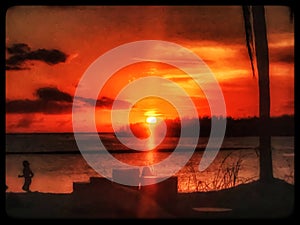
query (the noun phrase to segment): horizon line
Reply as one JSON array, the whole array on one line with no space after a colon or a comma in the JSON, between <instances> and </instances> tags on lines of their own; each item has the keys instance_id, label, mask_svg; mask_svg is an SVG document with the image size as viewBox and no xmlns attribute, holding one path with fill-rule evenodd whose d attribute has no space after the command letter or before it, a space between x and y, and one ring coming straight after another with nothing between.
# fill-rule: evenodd
<instances>
[{"instance_id":1,"label":"horizon line","mask_svg":"<svg viewBox=\"0 0 300 225\"><path fill-rule=\"evenodd\" d=\"M5 130L5 134L46 134L72 134L76 133L73 131L61 131L63 132L55 131L56 132L51 131L47 132L48 131L40 131L16 132L6 132ZM259 119L259 117L258 116L254 116L250 117L251 116L246 117L242 117L236 118L229 116L225 118L227 119L236 120L236 121L240 120L244 120ZM76 132L77 133L90 134L98 133L99 134L108 134L115 133L115 131L105 131L101 132L85 131ZM271 116L270 119L277 119L285 117L292 117L296 116L293 114L282 114L284 115L276 116ZM211 119L211 117L205 116L203 117L198 117L198 119ZM176 120L180 118L176 118L174 119L166 119L169 120ZM222 116L216 116L214 117L221 118L222 118Z\"/></svg>"}]
</instances>

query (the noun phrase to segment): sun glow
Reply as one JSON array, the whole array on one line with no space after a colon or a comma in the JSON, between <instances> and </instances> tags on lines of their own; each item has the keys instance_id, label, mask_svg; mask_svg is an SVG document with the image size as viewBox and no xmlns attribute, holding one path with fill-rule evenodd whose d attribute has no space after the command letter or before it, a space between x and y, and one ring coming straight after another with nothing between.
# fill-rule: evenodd
<instances>
[{"instance_id":1,"label":"sun glow","mask_svg":"<svg viewBox=\"0 0 300 225\"><path fill-rule=\"evenodd\" d=\"M148 116L150 117L147 117L146 122L150 124L156 124L157 122L157 121L156 117L152 116Z\"/></svg>"}]
</instances>

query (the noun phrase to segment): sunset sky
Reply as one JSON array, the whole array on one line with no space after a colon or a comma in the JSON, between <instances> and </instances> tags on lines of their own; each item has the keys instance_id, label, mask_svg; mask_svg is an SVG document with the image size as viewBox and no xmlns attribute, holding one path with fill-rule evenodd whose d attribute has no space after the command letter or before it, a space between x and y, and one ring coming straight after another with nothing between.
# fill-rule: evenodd
<instances>
[{"instance_id":1,"label":"sunset sky","mask_svg":"<svg viewBox=\"0 0 300 225\"><path fill-rule=\"evenodd\" d=\"M241 6L73 6L15 6L6 11L6 132L72 132L72 103L78 83L89 66L100 56L112 49L126 43L144 40L159 40L173 42L190 50L199 56L208 66L218 81L224 96L228 116L235 118L258 116L258 78L252 76L249 58L246 50L243 19ZM289 20L289 12L287 7L277 6L266 6L266 12L270 59L271 116L294 115L294 26ZM96 116L97 127L103 131L111 131L110 119L111 107L120 90L131 82L140 78L154 75L174 81L185 90L196 105L199 116L211 116L208 104L202 91L188 75L178 68L162 63L144 62L130 65L114 73L100 92L96 104ZM146 98L136 103L131 109L130 118L131 122L143 122L149 115L172 119L178 116L173 105L160 98ZM130 106L130 99L128 98L120 99L117 110L122 111ZM177 95L177 101L185 108L186 96ZM89 106L89 99L83 99L82 111ZM179 53L171 56L176 60L182 60L182 55ZM148 84L160 90L164 84ZM146 87L140 87L135 90L136 95ZM161 50L163 57L169 57L168 52ZM176 96L176 90L167 93ZM120 116L120 127L124 118ZM183 115L189 117L188 111Z\"/></svg>"}]
</instances>

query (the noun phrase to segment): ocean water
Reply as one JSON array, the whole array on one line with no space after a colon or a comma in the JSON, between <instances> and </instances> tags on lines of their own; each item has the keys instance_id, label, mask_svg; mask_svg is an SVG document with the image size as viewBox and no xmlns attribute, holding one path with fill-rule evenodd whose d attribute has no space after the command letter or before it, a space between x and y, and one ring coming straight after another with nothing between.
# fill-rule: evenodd
<instances>
[{"instance_id":1,"label":"ocean water","mask_svg":"<svg viewBox=\"0 0 300 225\"><path fill-rule=\"evenodd\" d=\"M110 134L102 134L101 138L113 157L115 159L129 165L140 166L150 166L156 176L166 176L170 170L174 169L174 175L178 176L178 192L207 191L221 189L242 183L246 183L258 179L259 175L259 159L257 150L258 142L258 137L225 137L221 150L208 168L200 172L198 166L203 154L203 150L206 146L207 142L207 138L200 138L197 147L200 151L195 151L184 165L177 170L178 165L183 161L186 156L184 152L176 154L171 162L166 165L161 163L173 154L172 150L177 143L177 138L169 137L159 147L167 151L152 151L138 152L130 151L119 142ZM73 182L88 182L90 177L111 177L112 173L111 168L114 166L112 162L105 160L99 161L98 166L102 168L100 174L92 168L92 167L78 150L73 134L6 134L6 163L5 168L7 192L22 192L23 179L18 177L22 170L22 160L28 160L35 175L32 180L31 190L48 193L71 193L73 190ZM272 143L273 171L274 177L282 179L294 185L294 137L282 137L272 137ZM90 141L90 134L86 134L81 141L86 141L87 150L93 149L94 145ZM183 144L188 147L190 143L190 139L185 136Z\"/></svg>"}]
</instances>

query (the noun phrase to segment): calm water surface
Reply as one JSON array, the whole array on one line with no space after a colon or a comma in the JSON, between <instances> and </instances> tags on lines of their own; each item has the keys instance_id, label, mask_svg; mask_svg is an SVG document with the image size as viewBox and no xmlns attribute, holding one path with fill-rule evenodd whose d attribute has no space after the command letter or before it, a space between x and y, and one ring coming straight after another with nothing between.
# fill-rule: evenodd
<instances>
[{"instance_id":1,"label":"calm water surface","mask_svg":"<svg viewBox=\"0 0 300 225\"><path fill-rule=\"evenodd\" d=\"M109 168L104 170L104 174L98 174L86 161L80 153L76 154L30 154L25 152L37 152L66 151L74 152L76 146L71 136L65 135L53 135L45 136L34 136L27 135L11 136L7 137L6 148L6 183L9 187L7 191L12 192L22 192L23 179L18 177L22 170L22 161L27 160L31 163L31 167L35 175L32 181L31 190L35 191L51 193L71 193L73 182L87 182L90 177L99 177L103 175L110 177L112 172ZM197 169L203 153L202 151L196 151L185 166L178 171L174 171L179 180L178 190L180 192L207 191L222 188L222 181L224 186L225 182L224 177L228 176L235 171L236 179L235 184L249 182L258 179L259 173L259 160L256 149L258 145L258 137L229 137L225 139L222 147L229 150L224 150L220 151L214 161L207 169L201 172ZM274 176L278 178L283 179L292 184L294 183L294 137L272 137L273 157L273 166ZM112 153L113 156L120 161L132 165L149 165L160 162L168 157L173 152L156 152L151 151L140 153ZM178 163L183 159L184 153L176 155L174 162L168 164L168 168L161 166L152 166L155 175L162 176L166 175L166 169L175 168ZM171 148L174 144L174 139L170 138L169 143L165 142L163 148ZM206 140L203 137L199 142L198 147L205 147ZM114 149L120 149L117 143L110 143ZM19 152L21 151L25 153L19 154L7 154L14 152ZM99 167L103 166L106 162L99 162ZM189 144L188 138L186 138L186 144Z\"/></svg>"}]
</instances>

